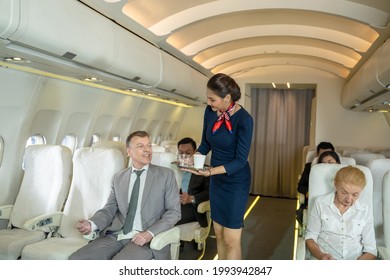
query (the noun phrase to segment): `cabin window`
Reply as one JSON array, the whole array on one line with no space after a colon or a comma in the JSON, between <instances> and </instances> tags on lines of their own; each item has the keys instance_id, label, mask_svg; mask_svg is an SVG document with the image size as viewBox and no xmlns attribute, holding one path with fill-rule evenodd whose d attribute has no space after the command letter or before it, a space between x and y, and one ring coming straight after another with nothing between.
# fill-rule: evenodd
<instances>
[{"instance_id":1,"label":"cabin window","mask_svg":"<svg viewBox=\"0 0 390 280\"><path fill-rule=\"evenodd\" d=\"M114 141L119 141L117 142L121 141L121 136L119 134L115 134L112 139Z\"/></svg>"},{"instance_id":2,"label":"cabin window","mask_svg":"<svg viewBox=\"0 0 390 280\"><path fill-rule=\"evenodd\" d=\"M30 136L27 141L25 147L27 147L31 145L44 144L46 144L46 140L45 137L39 134L35 134L37 135Z\"/></svg>"},{"instance_id":3,"label":"cabin window","mask_svg":"<svg viewBox=\"0 0 390 280\"><path fill-rule=\"evenodd\" d=\"M73 155L75 149L77 146L77 140L76 136L72 134L67 134L63 139L61 145L68 147L72 152Z\"/></svg>"},{"instance_id":4,"label":"cabin window","mask_svg":"<svg viewBox=\"0 0 390 280\"><path fill-rule=\"evenodd\" d=\"M46 140L45 137L39 134L35 134L37 135L30 136L27 141L25 146L26 148L31 145L46 144ZM25 168L24 155L23 157L22 166L22 170L25 170Z\"/></svg>"},{"instance_id":5,"label":"cabin window","mask_svg":"<svg viewBox=\"0 0 390 280\"><path fill-rule=\"evenodd\" d=\"M100 135L96 133L97 134L93 134L92 137L90 146L92 147L93 145L94 144L99 141L101 140L101 136Z\"/></svg>"},{"instance_id":6,"label":"cabin window","mask_svg":"<svg viewBox=\"0 0 390 280\"><path fill-rule=\"evenodd\" d=\"M2 137L0 135L0 166L1 168L2 161L4 150L4 141Z\"/></svg>"}]
</instances>

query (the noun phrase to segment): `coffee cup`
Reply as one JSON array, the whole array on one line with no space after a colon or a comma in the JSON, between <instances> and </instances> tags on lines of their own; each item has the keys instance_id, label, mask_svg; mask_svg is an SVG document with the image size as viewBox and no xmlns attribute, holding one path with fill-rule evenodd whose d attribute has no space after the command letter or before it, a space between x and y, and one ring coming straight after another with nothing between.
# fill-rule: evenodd
<instances>
[{"instance_id":1,"label":"coffee cup","mask_svg":"<svg viewBox=\"0 0 390 280\"><path fill-rule=\"evenodd\" d=\"M193 158L194 160L194 168L199 169L203 169L205 161L206 156L204 155L198 154L194 154Z\"/></svg>"}]
</instances>

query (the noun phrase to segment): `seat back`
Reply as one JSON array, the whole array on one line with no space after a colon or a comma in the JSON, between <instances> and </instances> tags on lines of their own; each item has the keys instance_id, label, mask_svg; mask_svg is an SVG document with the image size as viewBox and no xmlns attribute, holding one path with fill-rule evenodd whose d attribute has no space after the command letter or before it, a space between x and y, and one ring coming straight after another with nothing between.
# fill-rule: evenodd
<instances>
[{"instance_id":1,"label":"seat back","mask_svg":"<svg viewBox=\"0 0 390 280\"><path fill-rule=\"evenodd\" d=\"M383 183L382 181L383 187L383 219L384 239L384 245L389 251L390 249L390 171L387 171L383 178Z\"/></svg>"},{"instance_id":2,"label":"seat back","mask_svg":"<svg viewBox=\"0 0 390 280\"><path fill-rule=\"evenodd\" d=\"M158 145L153 144L152 147L152 151L155 152L166 152L166 148Z\"/></svg>"},{"instance_id":3,"label":"seat back","mask_svg":"<svg viewBox=\"0 0 390 280\"><path fill-rule=\"evenodd\" d=\"M345 157L341 157L340 153L337 153L338 157L339 155L340 162L341 164L354 165L356 164L355 160L352 158ZM317 156L311 161L312 165L311 163L312 166L318 163L318 161L319 157ZM344 161L345 163L342 162Z\"/></svg>"},{"instance_id":4,"label":"seat back","mask_svg":"<svg viewBox=\"0 0 390 280\"><path fill-rule=\"evenodd\" d=\"M307 145L303 147L302 152L302 158L305 162L307 154L310 151L316 150L316 147L311 145Z\"/></svg>"},{"instance_id":5,"label":"seat back","mask_svg":"<svg viewBox=\"0 0 390 280\"><path fill-rule=\"evenodd\" d=\"M354 147L347 147L343 149L341 153L343 155L341 156L347 157L351 157L352 154L359 153L364 153L364 150L360 148ZM365 153L367 153L366 151Z\"/></svg>"},{"instance_id":6,"label":"seat back","mask_svg":"<svg viewBox=\"0 0 390 280\"><path fill-rule=\"evenodd\" d=\"M76 151L73 158L73 164L74 168L72 181L68 199L65 205L64 212L58 232L64 237L78 237L82 238L82 236L75 227L79 219L88 219L98 210L102 208L106 203L111 190L111 186L113 175L124 168L124 155L116 149L96 148L91 148L81 148Z\"/></svg>"},{"instance_id":7,"label":"seat back","mask_svg":"<svg viewBox=\"0 0 390 280\"><path fill-rule=\"evenodd\" d=\"M386 172L390 171L390 159L375 159L368 162L368 167L372 173L373 181L373 203L375 235L376 235L377 245L380 246L384 245L383 217L384 213L383 208L383 179Z\"/></svg>"},{"instance_id":8,"label":"seat back","mask_svg":"<svg viewBox=\"0 0 390 280\"><path fill-rule=\"evenodd\" d=\"M118 149L123 155L125 159L125 166L129 165L128 164L128 155L126 147L126 145L124 142L107 140L100 140L102 141L95 142L92 146L92 147L99 148L111 148Z\"/></svg>"},{"instance_id":9,"label":"seat back","mask_svg":"<svg viewBox=\"0 0 390 280\"><path fill-rule=\"evenodd\" d=\"M356 160L356 164L366 166L368 166L368 164L371 160L378 159L384 159L385 157L385 156L381 154L362 152L358 152L360 153L355 153L350 156Z\"/></svg>"},{"instance_id":10,"label":"seat back","mask_svg":"<svg viewBox=\"0 0 390 280\"><path fill-rule=\"evenodd\" d=\"M315 150L312 150L308 151L308 152L306 156L305 163L307 163L312 162L317 155L317 151Z\"/></svg>"},{"instance_id":11,"label":"seat back","mask_svg":"<svg viewBox=\"0 0 390 280\"><path fill-rule=\"evenodd\" d=\"M169 144L171 145L167 145L163 146L166 148L166 151L171 153L177 156L179 153L178 149L177 144Z\"/></svg>"},{"instance_id":12,"label":"seat back","mask_svg":"<svg viewBox=\"0 0 390 280\"><path fill-rule=\"evenodd\" d=\"M309 178L309 185L310 187L308 205L308 213L310 213L313 206L314 202L317 197L334 191L334 178L338 170L348 165L336 164L317 164L312 167ZM366 180L366 185L360 195L358 199L362 202L367 204L372 211L372 201L373 187L373 181L371 173L368 167L363 166L359 165L354 166L358 168L364 173Z\"/></svg>"},{"instance_id":13,"label":"seat back","mask_svg":"<svg viewBox=\"0 0 390 280\"><path fill-rule=\"evenodd\" d=\"M163 140L160 144L160 146L165 147L167 152L170 152L176 155L178 155L178 149L177 145L178 141L176 140Z\"/></svg>"},{"instance_id":14,"label":"seat back","mask_svg":"<svg viewBox=\"0 0 390 280\"><path fill-rule=\"evenodd\" d=\"M177 161L177 156L172 153L168 152L153 152L151 163L153 164L169 168L173 170L174 171L178 186L182 185L181 184L182 176L183 172L178 168L174 165L171 163Z\"/></svg>"},{"instance_id":15,"label":"seat back","mask_svg":"<svg viewBox=\"0 0 390 280\"><path fill-rule=\"evenodd\" d=\"M69 191L72 172L72 156L71 151L68 147L57 145L31 145L26 148L24 160L25 171L19 192L12 211L10 219L10 223L13 227L22 228L24 223L31 218L45 214L61 210Z\"/></svg>"},{"instance_id":16,"label":"seat back","mask_svg":"<svg viewBox=\"0 0 390 280\"><path fill-rule=\"evenodd\" d=\"M160 146L163 146L164 147L168 145L175 145L177 146L178 141L176 140L163 140L162 142L161 140Z\"/></svg>"},{"instance_id":17,"label":"seat back","mask_svg":"<svg viewBox=\"0 0 390 280\"><path fill-rule=\"evenodd\" d=\"M354 158L348 157L342 157L344 156L340 157L340 163L346 165L356 165L356 160Z\"/></svg>"}]
</instances>

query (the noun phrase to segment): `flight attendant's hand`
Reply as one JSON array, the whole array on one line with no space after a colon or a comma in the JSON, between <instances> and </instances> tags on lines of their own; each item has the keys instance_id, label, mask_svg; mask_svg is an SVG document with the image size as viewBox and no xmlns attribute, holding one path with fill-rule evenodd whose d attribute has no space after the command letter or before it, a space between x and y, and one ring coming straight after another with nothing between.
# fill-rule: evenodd
<instances>
[{"instance_id":1,"label":"flight attendant's hand","mask_svg":"<svg viewBox=\"0 0 390 280\"><path fill-rule=\"evenodd\" d=\"M211 168L210 168L203 170L199 169L199 170L183 168L181 168L182 171L186 171L196 175L201 176L210 177L212 175L211 170Z\"/></svg>"}]
</instances>

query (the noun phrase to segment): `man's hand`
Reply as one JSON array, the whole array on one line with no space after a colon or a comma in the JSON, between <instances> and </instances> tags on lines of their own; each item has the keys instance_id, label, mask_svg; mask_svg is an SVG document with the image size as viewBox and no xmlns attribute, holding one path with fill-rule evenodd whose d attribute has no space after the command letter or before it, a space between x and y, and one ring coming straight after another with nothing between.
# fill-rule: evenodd
<instances>
[{"instance_id":1,"label":"man's hand","mask_svg":"<svg viewBox=\"0 0 390 280\"><path fill-rule=\"evenodd\" d=\"M140 232L135 235L132 239L132 242L137 245L142 246L151 241L153 237L150 232L146 231L142 232Z\"/></svg>"},{"instance_id":2,"label":"man's hand","mask_svg":"<svg viewBox=\"0 0 390 280\"><path fill-rule=\"evenodd\" d=\"M87 235L91 233L91 225L89 221L84 219L80 219L76 226L76 227L79 232L84 235Z\"/></svg>"},{"instance_id":3,"label":"man's hand","mask_svg":"<svg viewBox=\"0 0 390 280\"><path fill-rule=\"evenodd\" d=\"M184 193L180 194L180 203L184 205L185 204L191 203L191 199L192 199L191 195L190 195L186 192L182 192Z\"/></svg>"}]
</instances>

